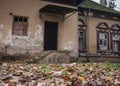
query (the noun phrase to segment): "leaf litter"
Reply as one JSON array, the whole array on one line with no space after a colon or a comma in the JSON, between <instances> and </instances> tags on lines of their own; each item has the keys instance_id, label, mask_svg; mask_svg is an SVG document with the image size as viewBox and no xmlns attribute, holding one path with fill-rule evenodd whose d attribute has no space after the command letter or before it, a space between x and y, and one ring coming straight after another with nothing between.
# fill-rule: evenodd
<instances>
[{"instance_id":1,"label":"leaf litter","mask_svg":"<svg viewBox=\"0 0 120 86\"><path fill-rule=\"evenodd\" d=\"M108 63L110 62L102 63L94 63L90 62L92 63L80 63L62 64L37 64L13 63L1 63L0 66L0 86L120 86L120 63Z\"/></svg>"}]
</instances>

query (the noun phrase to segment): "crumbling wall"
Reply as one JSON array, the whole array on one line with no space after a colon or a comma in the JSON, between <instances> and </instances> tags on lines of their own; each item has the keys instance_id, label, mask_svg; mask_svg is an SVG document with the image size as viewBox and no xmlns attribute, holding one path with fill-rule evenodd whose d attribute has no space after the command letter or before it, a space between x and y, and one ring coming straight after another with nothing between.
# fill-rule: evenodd
<instances>
[{"instance_id":1,"label":"crumbling wall","mask_svg":"<svg viewBox=\"0 0 120 86\"><path fill-rule=\"evenodd\" d=\"M33 52L39 51L39 52L43 50L43 29L41 25L36 25L35 29L35 33L34 31L33 33L29 31L28 35L26 36L22 36L12 35L12 29L10 29L7 33L7 35L3 41L3 45L4 43L6 47L7 45L7 48L11 51L15 51L16 53L19 52L28 52L35 51Z\"/></svg>"},{"instance_id":2,"label":"crumbling wall","mask_svg":"<svg viewBox=\"0 0 120 86\"><path fill-rule=\"evenodd\" d=\"M62 49L70 51L74 50L73 49L73 42L72 41L68 41L66 42L62 42L62 47L61 45Z\"/></svg>"}]
</instances>

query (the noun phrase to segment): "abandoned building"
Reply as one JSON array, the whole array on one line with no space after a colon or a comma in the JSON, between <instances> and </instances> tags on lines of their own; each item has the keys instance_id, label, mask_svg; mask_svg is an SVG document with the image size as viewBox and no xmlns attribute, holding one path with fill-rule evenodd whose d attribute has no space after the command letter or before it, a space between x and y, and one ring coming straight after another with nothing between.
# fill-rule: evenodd
<instances>
[{"instance_id":1,"label":"abandoned building","mask_svg":"<svg viewBox=\"0 0 120 86\"><path fill-rule=\"evenodd\" d=\"M99 4L90 0L0 0L0 42L1 52L14 53L19 53L28 52L33 53L51 50L64 51L70 51L75 55L80 56L88 54L88 53L92 55L120 55L120 12L117 11L106 7Z\"/></svg>"}]
</instances>

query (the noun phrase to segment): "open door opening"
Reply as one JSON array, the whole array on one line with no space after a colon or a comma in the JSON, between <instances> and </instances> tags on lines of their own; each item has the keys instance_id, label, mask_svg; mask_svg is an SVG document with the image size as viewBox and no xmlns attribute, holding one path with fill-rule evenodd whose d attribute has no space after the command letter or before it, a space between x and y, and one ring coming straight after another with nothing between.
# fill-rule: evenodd
<instances>
[{"instance_id":1,"label":"open door opening","mask_svg":"<svg viewBox=\"0 0 120 86\"><path fill-rule=\"evenodd\" d=\"M44 51L51 50L57 50L57 46L58 34L58 23L57 22L45 21L45 25L44 36Z\"/></svg>"}]
</instances>

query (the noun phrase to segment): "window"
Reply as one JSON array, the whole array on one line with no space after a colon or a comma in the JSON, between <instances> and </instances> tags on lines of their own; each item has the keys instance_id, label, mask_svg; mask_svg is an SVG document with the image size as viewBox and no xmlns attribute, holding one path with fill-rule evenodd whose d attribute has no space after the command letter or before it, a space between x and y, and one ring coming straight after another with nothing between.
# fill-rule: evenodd
<instances>
[{"instance_id":1,"label":"window","mask_svg":"<svg viewBox=\"0 0 120 86\"><path fill-rule=\"evenodd\" d=\"M28 21L28 17L16 16L14 16L13 21L13 25L12 34L15 35L22 36L26 36L27 35Z\"/></svg>"},{"instance_id":2,"label":"window","mask_svg":"<svg viewBox=\"0 0 120 86\"><path fill-rule=\"evenodd\" d=\"M104 51L108 51L109 49L109 28L108 24L104 22L100 22L97 26L97 50Z\"/></svg>"},{"instance_id":3,"label":"window","mask_svg":"<svg viewBox=\"0 0 120 86\"><path fill-rule=\"evenodd\" d=\"M79 31L79 50L81 51L86 49L86 45L85 36L85 31Z\"/></svg>"},{"instance_id":4,"label":"window","mask_svg":"<svg viewBox=\"0 0 120 86\"><path fill-rule=\"evenodd\" d=\"M120 51L118 49L120 45L119 46L119 42L115 41L113 43L113 51L115 52Z\"/></svg>"},{"instance_id":5,"label":"window","mask_svg":"<svg viewBox=\"0 0 120 86\"><path fill-rule=\"evenodd\" d=\"M119 53L120 51L120 26L117 24L112 25L109 29L109 27L107 23L103 22L102 22L98 24L97 29L97 49L101 51L106 51L111 52L111 50L116 53Z\"/></svg>"},{"instance_id":6,"label":"window","mask_svg":"<svg viewBox=\"0 0 120 86\"><path fill-rule=\"evenodd\" d=\"M87 52L87 48L86 37L86 27L85 22L81 19L79 18L78 21L78 40L79 44L78 42L79 49L79 53L83 52L81 53L83 53ZM80 15L78 16L80 17Z\"/></svg>"},{"instance_id":7,"label":"window","mask_svg":"<svg viewBox=\"0 0 120 86\"><path fill-rule=\"evenodd\" d=\"M120 51L120 35L116 34L113 34L112 37L112 48L114 52L116 52Z\"/></svg>"},{"instance_id":8,"label":"window","mask_svg":"<svg viewBox=\"0 0 120 86\"><path fill-rule=\"evenodd\" d=\"M108 34L106 33L99 33L99 39L98 37L99 41L99 50L108 50Z\"/></svg>"},{"instance_id":9,"label":"window","mask_svg":"<svg viewBox=\"0 0 120 86\"><path fill-rule=\"evenodd\" d=\"M111 48L113 52L120 52L120 26L117 24L115 24L111 26L111 33L110 31L111 37Z\"/></svg>"}]
</instances>

